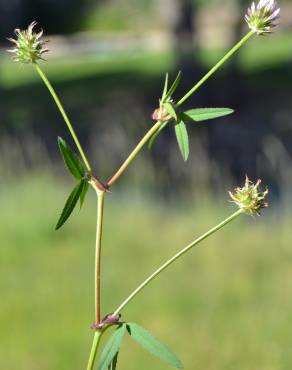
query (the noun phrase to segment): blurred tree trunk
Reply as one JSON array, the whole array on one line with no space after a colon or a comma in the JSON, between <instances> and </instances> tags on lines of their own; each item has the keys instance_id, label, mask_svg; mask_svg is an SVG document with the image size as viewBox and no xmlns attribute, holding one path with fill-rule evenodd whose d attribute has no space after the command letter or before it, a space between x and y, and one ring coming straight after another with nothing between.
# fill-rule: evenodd
<instances>
[{"instance_id":1,"label":"blurred tree trunk","mask_svg":"<svg viewBox=\"0 0 292 370\"><path fill-rule=\"evenodd\" d=\"M227 74L227 80L226 82L230 92L230 102L235 108L240 105L241 101L245 101L246 95L247 93L243 78L240 69L240 52L235 54L232 58L230 62L230 67ZM243 34L246 29L246 25L244 21L243 22L245 11L247 4L246 0L238 0L238 9L237 13L238 15L236 21L234 25L232 41L232 45L238 42L241 38Z\"/></svg>"},{"instance_id":2,"label":"blurred tree trunk","mask_svg":"<svg viewBox=\"0 0 292 370\"><path fill-rule=\"evenodd\" d=\"M197 8L193 0L160 0L160 5L161 13L169 29L173 36L173 44L176 60L177 69L183 70L185 78L189 77L189 73L194 74L194 68L199 66L194 59L194 55L197 55L196 51L198 50L197 34L195 23Z\"/></svg>"}]
</instances>

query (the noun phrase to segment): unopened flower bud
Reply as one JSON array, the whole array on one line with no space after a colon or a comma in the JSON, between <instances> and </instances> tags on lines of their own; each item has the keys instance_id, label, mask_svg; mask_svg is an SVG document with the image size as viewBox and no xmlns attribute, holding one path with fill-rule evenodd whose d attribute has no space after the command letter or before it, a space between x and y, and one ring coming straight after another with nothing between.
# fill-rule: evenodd
<instances>
[{"instance_id":1,"label":"unopened flower bud","mask_svg":"<svg viewBox=\"0 0 292 370\"><path fill-rule=\"evenodd\" d=\"M15 44L14 48L7 51L13 54L13 60L17 62L25 63L26 64L31 63L35 63L38 59L43 59L42 57L44 53L48 52L48 49L43 46L49 41L41 40L43 33L42 29L39 33L34 32L33 30L37 22L32 22L26 30L15 29L14 33L15 33L17 39L9 38L7 39Z\"/></svg>"},{"instance_id":2,"label":"unopened flower bud","mask_svg":"<svg viewBox=\"0 0 292 370\"><path fill-rule=\"evenodd\" d=\"M167 111L164 106L161 106L155 110L152 115L152 119L156 121L166 122L172 118L170 114Z\"/></svg>"},{"instance_id":3,"label":"unopened flower bud","mask_svg":"<svg viewBox=\"0 0 292 370\"><path fill-rule=\"evenodd\" d=\"M246 175L245 185L241 188L236 188L233 193L229 191L229 194L233 201L241 210L247 214L252 215L256 215L254 214L260 215L261 209L265 208L269 205L265 201L266 196L268 193L268 188L261 192L259 188L262 180L258 180L256 184L250 181Z\"/></svg>"},{"instance_id":4,"label":"unopened flower bud","mask_svg":"<svg viewBox=\"0 0 292 370\"><path fill-rule=\"evenodd\" d=\"M280 9L277 4L276 0L260 0L257 5L253 2L250 8L248 8L246 16L245 14L245 19L250 29L259 35L264 34L271 33L273 28L277 25L275 22L279 17Z\"/></svg>"}]
</instances>

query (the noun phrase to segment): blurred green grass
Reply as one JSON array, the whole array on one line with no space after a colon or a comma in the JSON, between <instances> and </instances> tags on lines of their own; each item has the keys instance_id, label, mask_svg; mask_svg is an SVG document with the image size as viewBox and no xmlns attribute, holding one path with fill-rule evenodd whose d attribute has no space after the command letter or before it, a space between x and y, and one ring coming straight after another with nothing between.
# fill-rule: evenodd
<instances>
[{"instance_id":1,"label":"blurred green grass","mask_svg":"<svg viewBox=\"0 0 292 370\"><path fill-rule=\"evenodd\" d=\"M127 73L131 72L142 73L149 76L157 76L173 69L175 65L175 55L171 52L157 52L143 51L139 50L134 52L105 53L86 55L65 56L61 58L52 59L49 63L45 63L44 67L51 79L55 82L75 81L90 77L102 75L106 74ZM291 33L287 32L278 34L268 38L261 37L261 41L256 37L252 40L240 51L239 57L241 69L244 73L248 73L271 68L291 61L292 44L291 43ZM1 66L0 84L7 89L15 88L39 82L39 78L31 66L16 65L12 63L9 57L3 55ZM213 49L202 48L199 57L204 67L208 68L218 61L226 52L226 48L211 48Z\"/></svg>"},{"instance_id":2,"label":"blurred green grass","mask_svg":"<svg viewBox=\"0 0 292 370\"><path fill-rule=\"evenodd\" d=\"M169 269L160 279L156 281L125 310L122 318L140 323L175 350L184 363L186 369L231 370L287 370L291 368L292 354L290 348L292 326L291 265L291 219L280 217L270 208L260 219L243 217L217 234ZM1 291L0 320L1 329L0 342L1 369L43 370L84 369L92 336L90 328L93 316L93 276L95 201L93 194L89 197L83 210L78 214L59 232L52 230L70 184L55 179L48 173L37 173L11 182L4 179L0 189L1 213L0 283ZM133 288L161 262L187 243L233 211L233 206L226 202L226 207L207 203L193 204L188 200L188 206L172 206L136 196L131 200L129 194L119 193L118 189L107 197L103 254L103 314L112 311ZM122 350L120 369L168 369L131 342Z\"/></svg>"}]
</instances>

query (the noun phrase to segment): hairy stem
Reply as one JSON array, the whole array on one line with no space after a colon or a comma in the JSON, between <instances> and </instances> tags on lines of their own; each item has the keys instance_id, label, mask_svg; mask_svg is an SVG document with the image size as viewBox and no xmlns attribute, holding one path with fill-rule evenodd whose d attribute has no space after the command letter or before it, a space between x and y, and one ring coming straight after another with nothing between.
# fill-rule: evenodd
<instances>
[{"instance_id":1,"label":"hairy stem","mask_svg":"<svg viewBox=\"0 0 292 370\"><path fill-rule=\"evenodd\" d=\"M98 190L96 190L98 200L97 213L97 217L96 238L95 261L95 324L99 323L101 318L100 311L101 311L100 296L100 283L101 277L100 279L101 271L101 252L102 232L103 224L104 204L105 192Z\"/></svg>"},{"instance_id":2,"label":"hairy stem","mask_svg":"<svg viewBox=\"0 0 292 370\"><path fill-rule=\"evenodd\" d=\"M146 134L137 145L135 148L128 157L118 170L113 176L107 183L108 187L111 187L125 171L129 165L135 158L141 150L143 147L157 130L159 129L162 124L162 122L158 121Z\"/></svg>"},{"instance_id":3,"label":"hairy stem","mask_svg":"<svg viewBox=\"0 0 292 370\"><path fill-rule=\"evenodd\" d=\"M84 152L76 134L71 123L63 106L56 92L45 74L41 68L37 63L33 63L33 65L35 69L39 75L49 91L55 102L68 128L72 137L81 156L88 171L91 172L91 167L87 158Z\"/></svg>"},{"instance_id":4,"label":"hairy stem","mask_svg":"<svg viewBox=\"0 0 292 370\"><path fill-rule=\"evenodd\" d=\"M232 221L244 212L240 209L233 214L229 217L211 229L194 241L192 242L176 254L162 265L155 271L136 288L123 302L115 311L114 314L115 315L119 314L130 302L139 293L154 279L168 267L184 254L204 240Z\"/></svg>"},{"instance_id":5,"label":"hairy stem","mask_svg":"<svg viewBox=\"0 0 292 370\"><path fill-rule=\"evenodd\" d=\"M254 31L251 31L243 37L223 58L199 81L188 93L181 98L177 104L177 107L181 105L197 90L224 64L241 46L251 38L255 33Z\"/></svg>"},{"instance_id":6,"label":"hairy stem","mask_svg":"<svg viewBox=\"0 0 292 370\"><path fill-rule=\"evenodd\" d=\"M103 333L102 331L96 331L94 335L93 341L87 366L87 370L93 370L94 365L97 353L98 348L100 343L101 337Z\"/></svg>"}]
</instances>

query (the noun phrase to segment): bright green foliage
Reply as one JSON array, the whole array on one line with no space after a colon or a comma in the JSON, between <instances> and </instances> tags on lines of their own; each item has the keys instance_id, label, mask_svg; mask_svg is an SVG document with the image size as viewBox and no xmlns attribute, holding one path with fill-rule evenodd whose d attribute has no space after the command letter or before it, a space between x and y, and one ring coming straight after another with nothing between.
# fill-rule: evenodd
<instances>
[{"instance_id":1,"label":"bright green foliage","mask_svg":"<svg viewBox=\"0 0 292 370\"><path fill-rule=\"evenodd\" d=\"M89 183L86 181L84 181L84 183L80 196L80 209L82 208L83 204L89 188Z\"/></svg>"},{"instance_id":2,"label":"bright green foliage","mask_svg":"<svg viewBox=\"0 0 292 370\"><path fill-rule=\"evenodd\" d=\"M166 94L164 93L162 99L162 103L168 101L176 90L181 80L181 77L182 75L180 70L175 80ZM164 88L164 92L167 89L168 77L168 75L167 74L165 86Z\"/></svg>"},{"instance_id":3,"label":"bright green foliage","mask_svg":"<svg viewBox=\"0 0 292 370\"><path fill-rule=\"evenodd\" d=\"M82 179L85 175L85 171L83 166L81 162L77 156L71 149L67 143L60 137L58 137L58 145L64 161L68 169L74 177L78 179L78 180Z\"/></svg>"},{"instance_id":4,"label":"bright green foliage","mask_svg":"<svg viewBox=\"0 0 292 370\"><path fill-rule=\"evenodd\" d=\"M108 370L116 370L117 366L117 364L119 352L117 352L108 368Z\"/></svg>"},{"instance_id":5,"label":"bright green foliage","mask_svg":"<svg viewBox=\"0 0 292 370\"><path fill-rule=\"evenodd\" d=\"M163 92L161 100L163 102L165 100L167 93L168 90L169 76L167 72L166 75L164 85Z\"/></svg>"},{"instance_id":6,"label":"bright green foliage","mask_svg":"<svg viewBox=\"0 0 292 370\"><path fill-rule=\"evenodd\" d=\"M229 108L198 108L196 109L192 109L184 112L182 115L193 121L194 121L198 122L217 118L231 114L235 111Z\"/></svg>"},{"instance_id":7,"label":"bright green foliage","mask_svg":"<svg viewBox=\"0 0 292 370\"><path fill-rule=\"evenodd\" d=\"M171 351L163 344L150 334L147 330L135 323L127 323L127 329L132 338L142 346L146 350L152 354L156 356L161 360L179 369L183 369L183 366L181 362L173 352Z\"/></svg>"},{"instance_id":8,"label":"bright green foliage","mask_svg":"<svg viewBox=\"0 0 292 370\"><path fill-rule=\"evenodd\" d=\"M184 161L187 161L189 154L189 140L187 131L186 126L183 120L181 118L179 121L175 123L175 132L178 144Z\"/></svg>"},{"instance_id":9,"label":"bright green foliage","mask_svg":"<svg viewBox=\"0 0 292 370\"><path fill-rule=\"evenodd\" d=\"M112 335L109 339L102 352L99 363L98 368L98 370L108 370L109 367L112 370L116 369L117 355L118 354L121 344L122 340L126 330L126 325L122 324L124 325L119 326Z\"/></svg>"},{"instance_id":10,"label":"bright green foliage","mask_svg":"<svg viewBox=\"0 0 292 370\"><path fill-rule=\"evenodd\" d=\"M165 104L163 105L169 115L176 120L177 120L177 116L174 106L171 102L165 102L167 103L163 103Z\"/></svg>"},{"instance_id":11,"label":"bright green foliage","mask_svg":"<svg viewBox=\"0 0 292 370\"><path fill-rule=\"evenodd\" d=\"M81 205L82 205L84 199L84 195L82 202L80 196L81 198L82 193L84 193L84 188L85 188L87 184L86 180L81 180L73 190L69 196L66 202L60 217L55 228L57 230L65 223L70 216L74 209L80 197Z\"/></svg>"}]
</instances>

